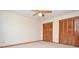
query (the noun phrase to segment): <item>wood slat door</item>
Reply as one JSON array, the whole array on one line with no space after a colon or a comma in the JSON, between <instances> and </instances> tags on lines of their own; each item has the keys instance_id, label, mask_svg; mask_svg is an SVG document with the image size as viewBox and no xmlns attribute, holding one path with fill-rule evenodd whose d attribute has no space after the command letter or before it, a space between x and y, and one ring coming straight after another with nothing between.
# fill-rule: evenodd
<instances>
[{"instance_id":1,"label":"wood slat door","mask_svg":"<svg viewBox=\"0 0 79 59\"><path fill-rule=\"evenodd\" d=\"M52 32L53 34L52 30L53 32L52 25L53 25L51 21L50 23L47 23L43 24L43 40L45 41L52 42L52 35L53 37Z\"/></svg>"}]
</instances>

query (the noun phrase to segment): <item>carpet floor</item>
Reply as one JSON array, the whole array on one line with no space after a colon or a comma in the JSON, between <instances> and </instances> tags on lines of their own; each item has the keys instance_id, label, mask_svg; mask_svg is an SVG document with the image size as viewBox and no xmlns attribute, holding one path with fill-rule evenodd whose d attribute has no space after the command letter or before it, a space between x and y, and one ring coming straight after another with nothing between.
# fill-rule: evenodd
<instances>
[{"instance_id":1,"label":"carpet floor","mask_svg":"<svg viewBox=\"0 0 79 59\"><path fill-rule=\"evenodd\" d=\"M8 47L5 48L76 48L76 47L68 45L60 44L53 43L42 41L37 41L39 42L35 42L26 44L19 45Z\"/></svg>"}]
</instances>

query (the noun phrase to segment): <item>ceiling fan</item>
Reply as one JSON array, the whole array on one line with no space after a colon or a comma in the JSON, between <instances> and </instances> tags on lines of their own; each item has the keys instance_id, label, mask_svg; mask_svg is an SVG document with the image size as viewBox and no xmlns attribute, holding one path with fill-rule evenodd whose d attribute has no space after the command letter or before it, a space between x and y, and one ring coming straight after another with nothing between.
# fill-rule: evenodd
<instances>
[{"instance_id":1,"label":"ceiling fan","mask_svg":"<svg viewBox=\"0 0 79 59\"><path fill-rule=\"evenodd\" d=\"M50 10L31 10L34 12L33 16L37 15L40 16L45 16L46 13L52 13L52 11Z\"/></svg>"}]
</instances>

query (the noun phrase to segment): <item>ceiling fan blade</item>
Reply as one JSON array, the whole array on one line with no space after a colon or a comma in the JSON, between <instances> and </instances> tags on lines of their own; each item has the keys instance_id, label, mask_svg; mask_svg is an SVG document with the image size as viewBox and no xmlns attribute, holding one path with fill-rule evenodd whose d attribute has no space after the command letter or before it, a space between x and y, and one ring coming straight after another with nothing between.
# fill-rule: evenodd
<instances>
[{"instance_id":1,"label":"ceiling fan blade","mask_svg":"<svg viewBox=\"0 0 79 59\"><path fill-rule=\"evenodd\" d=\"M32 15L34 16L38 14L39 13L35 13L35 14Z\"/></svg>"},{"instance_id":2,"label":"ceiling fan blade","mask_svg":"<svg viewBox=\"0 0 79 59\"><path fill-rule=\"evenodd\" d=\"M33 14L33 16L38 15L38 13L34 13L36 14ZM43 17L46 15L42 14L42 18Z\"/></svg>"},{"instance_id":3,"label":"ceiling fan blade","mask_svg":"<svg viewBox=\"0 0 79 59\"><path fill-rule=\"evenodd\" d=\"M52 13L52 11L50 10L31 10L34 12L46 13Z\"/></svg>"},{"instance_id":4,"label":"ceiling fan blade","mask_svg":"<svg viewBox=\"0 0 79 59\"><path fill-rule=\"evenodd\" d=\"M52 11L43 11L41 12L48 13L52 13Z\"/></svg>"}]
</instances>

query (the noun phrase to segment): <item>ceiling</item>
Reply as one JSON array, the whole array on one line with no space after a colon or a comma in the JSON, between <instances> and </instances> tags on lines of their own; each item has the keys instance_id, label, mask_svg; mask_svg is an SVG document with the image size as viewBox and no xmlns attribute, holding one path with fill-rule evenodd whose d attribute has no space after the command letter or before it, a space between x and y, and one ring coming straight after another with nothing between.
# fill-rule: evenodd
<instances>
[{"instance_id":1,"label":"ceiling","mask_svg":"<svg viewBox=\"0 0 79 59\"><path fill-rule=\"evenodd\" d=\"M43 18L49 17L55 17L62 16L62 15L74 12L79 11L79 10L52 10L52 14L45 14L45 17ZM37 15L35 16L32 15L35 13L30 10L8 10L11 12L21 15L29 17L38 18L38 17L41 18L38 16ZM41 17L42 18L44 17Z\"/></svg>"}]
</instances>

